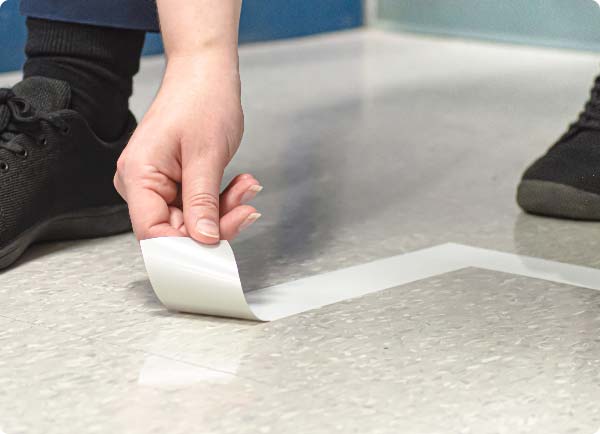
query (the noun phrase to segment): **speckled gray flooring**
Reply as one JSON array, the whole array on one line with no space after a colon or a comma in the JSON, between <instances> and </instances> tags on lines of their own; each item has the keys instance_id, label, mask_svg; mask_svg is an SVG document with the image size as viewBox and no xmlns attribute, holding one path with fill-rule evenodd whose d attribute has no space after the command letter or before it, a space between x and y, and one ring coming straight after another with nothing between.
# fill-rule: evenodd
<instances>
[{"instance_id":1,"label":"speckled gray flooring","mask_svg":"<svg viewBox=\"0 0 600 434\"><path fill-rule=\"evenodd\" d=\"M41 245L31 250L18 265L0 276L0 433L334 433L595 433L600 427L599 292L484 270L465 269L267 324L168 313L156 300L147 280L137 244L130 234L104 239ZM265 218L234 244L243 280L256 288L450 241L594 267L600 266L598 224L535 218L521 214L514 203L514 189L523 168L555 139L580 109L597 68L597 58L588 54L386 34L374 31L346 33L304 40L244 47L241 54L247 129L245 141L226 177L240 171L253 171L266 188L255 202ZM146 60L136 86L133 109L141 115L155 91L163 62ZM0 76L0 86L8 85L16 75Z\"/></svg>"}]
</instances>

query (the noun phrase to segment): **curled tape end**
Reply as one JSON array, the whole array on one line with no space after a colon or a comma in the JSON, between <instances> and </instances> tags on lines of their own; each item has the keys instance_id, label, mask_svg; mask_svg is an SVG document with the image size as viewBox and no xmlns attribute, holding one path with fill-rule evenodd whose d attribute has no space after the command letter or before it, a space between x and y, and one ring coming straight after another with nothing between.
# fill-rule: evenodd
<instances>
[{"instance_id":1,"label":"curled tape end","mask_svg":"<svg viewBox=\"0 0 600 434\"><path fill-rule=\"evenodd\" d=\"M144 240L140 244L147 272L152 286L157 296L164 305L171 310L206 315L238 318L257 321L261 320L253 312L244 295L233 250L227 241L221 241L217 246L207 246L185 237L164 237Z\"/></svg>"}]
</instances>

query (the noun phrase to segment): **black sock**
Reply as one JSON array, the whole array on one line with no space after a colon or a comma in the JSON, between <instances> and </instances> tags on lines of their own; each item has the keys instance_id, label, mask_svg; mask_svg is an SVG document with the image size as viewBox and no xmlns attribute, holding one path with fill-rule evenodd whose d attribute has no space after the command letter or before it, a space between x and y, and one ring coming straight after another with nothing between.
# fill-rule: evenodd
<instances>
[{"instance_id":1,"label":"black sock","mask_svg":"<svg viewBox=\"0 0 600 434\"><path fill-rule=\"evenodd\" d=\"M79 112L88 122L95 133L104 140L114 140L121 135L128 119L128 100L132 93L132 78L138 71L141 52L144 40L145 32L136 30L121 29L27 18L28 36L26 50L27 60L23 68L24 78L38 76L61 80L70 84L72 93L71 108Z\"/></svg>"}]
</instances>

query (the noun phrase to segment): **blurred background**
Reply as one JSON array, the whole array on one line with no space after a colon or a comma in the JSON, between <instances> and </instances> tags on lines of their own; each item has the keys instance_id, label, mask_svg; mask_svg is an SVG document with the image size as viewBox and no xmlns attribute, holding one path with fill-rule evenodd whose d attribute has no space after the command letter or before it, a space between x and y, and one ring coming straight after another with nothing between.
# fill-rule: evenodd
<instances>
[{"instance_id":1,"label":"blurred background","mask_svg":"<svg viewBox=\"0 0 600 434\"><path fill-rule=\"evenodd\" d=\"M244 0L241 29L241 42L245 43L304 36L359 27L369 25L389 30L477 38L517 43L589 50L600 50L600 8L591 0L356 0ZM18 13L18 0L8 0L0 10L0 71L18 70L23 60L22 54L25 35L24 20ZM163 51L159 35L149 35L146 46L146 54L156 54Z\"/></svg>"},{"instance_id":2,"label":"blurred background","mask_svg":"<svg viewBox=\"0 0 600 434\"><path fill-rule=\"evenodd\" d=\"M509 42L577 49L596 50L600 49L600 9L593 0L408 0L378 0L377 24L384 28L427 33L471 37Z\"/></svg>"},{"instance_id":3,"label":"blurred background","mask_svg":"<svg viewBox=\"0 0 600 434\"><path fill-rule=\"evenodd\" d=\"M363 25L363 7L362 0L289 0L284 1L258 0L244 0L240 34L241 43L245 43L304 36L325 32L335 31L359 27ZM8 0L0 9L0 72L19 69L23 61L23 49L25 38L25 31L24 20L19 14L19 0ZM145 54L157 54L163 51L159 35L149 34L147 40Z\"/></svg>"}]
</instances>

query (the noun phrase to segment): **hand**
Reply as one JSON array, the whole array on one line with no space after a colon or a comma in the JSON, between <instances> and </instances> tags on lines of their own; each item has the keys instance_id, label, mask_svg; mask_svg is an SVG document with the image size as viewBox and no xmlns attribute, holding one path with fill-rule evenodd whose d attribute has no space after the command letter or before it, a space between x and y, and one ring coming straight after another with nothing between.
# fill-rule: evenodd
<instances>
[{"instance_id":1,"label":"hand","mask_svg":"<svg viewBox=\"0 0 600 434\"><path fill-rule=\"evenodd\" d=\"M243 116L240 97L240 82L237 66L208 55L201 58L189 57L169 59L163 82L158 95L119 159L114 180L116 189L128 203L134 231L138 240L166 236L188 236L207 244L215 244L221 239L231 239L260 216L253 207L245 204L262 188L251 174L237 176L220 196L219 191L224 170L239 147L243 133Z\"/></svg>"}]
</instances>

